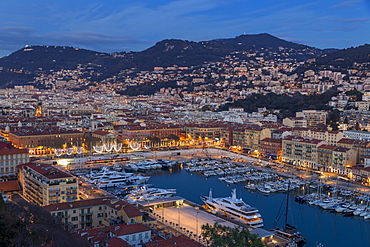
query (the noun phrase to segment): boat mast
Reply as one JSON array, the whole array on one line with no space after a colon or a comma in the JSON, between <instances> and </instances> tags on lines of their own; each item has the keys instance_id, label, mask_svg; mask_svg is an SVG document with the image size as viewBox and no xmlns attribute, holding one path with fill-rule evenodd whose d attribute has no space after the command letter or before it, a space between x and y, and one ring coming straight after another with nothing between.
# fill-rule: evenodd
<instances>
[{"instance_id":1,"label":"boat mast","mask_svg":"<svg viewBox=\"0 0 370 247\"><path fill-rule=\"evenodd\" d=\"M290 183L290 178L288 182L288 187L286 197L286 205L285 220L285 229L287 225L288 215L288 205L289 199Z\"/></svg>"}]
</instances>

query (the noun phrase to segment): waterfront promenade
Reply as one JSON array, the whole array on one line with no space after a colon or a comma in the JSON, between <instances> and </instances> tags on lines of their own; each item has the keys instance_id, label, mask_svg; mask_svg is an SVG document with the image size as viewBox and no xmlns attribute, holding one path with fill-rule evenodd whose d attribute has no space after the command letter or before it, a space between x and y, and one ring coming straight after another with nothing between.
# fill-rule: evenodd
<instances>
[{"instance_id":1,"label":"waterfront promenade","mask_svg":"<svg viewBox=\"0 0 370 247\"><path fill-rule=\"evenodd\" d=\"M272 236L272 233L263 229L254 229L239 222L218 214L213 214L208 211L199 205L186 200L185 203L178 207L166 207L158 209L151 213L149 213L151 217L155 218L159 227L168 232L170 232L176 235L183 234L207 246L209 243L201 236L202 230L202 226L207 224L212 225L215 223L233 228L242 227L246 227L254 234L263 235L267 246L286 246L289 242L277 236Z\"/></svg>"}]
</instances>

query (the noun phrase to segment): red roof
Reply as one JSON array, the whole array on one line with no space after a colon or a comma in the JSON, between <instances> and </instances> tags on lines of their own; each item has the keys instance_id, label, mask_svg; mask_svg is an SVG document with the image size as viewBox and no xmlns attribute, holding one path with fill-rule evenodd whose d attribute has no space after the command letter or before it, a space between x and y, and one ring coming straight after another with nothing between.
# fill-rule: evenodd
<instances>
[{"instance_id":1,"label":"red roof","mask_svg":"<svg viewBox=\"0 0 370 247\"><path fill-rule=\"evenodd\" d=\"M110 132L103 131L101 130L96 130L98 131L94 131L93 134L95 134L103 136L110 134Z\"/></svg>"},{"instance_id":2,"label":"red roof","mask_svg":"<svg viewBox=\"0 0 370 247\"><path fill-rule=\"evenodd\" d=\"M184 235L180 235L180 236L167 239L157 240L151 242L145 243L147 247L191 247L196 247L205 246L201 244L192 240Z\"/></svg>"},{"instance_id":3,"label":"red roof","mask_svg":"<svg viewBox=\"0 0 370 247\"><path fill-rule=\"evenodd\" d=\"M28 153L28 149L19 149L13 146L11 142L0 142L0 155L6 155L17 154L21 154Z\"/></svg>"},{"instance_id":4,"label":"red roof","mask_svg":"<svg viewBox=\"0 0 370 247\"><path fill-rule=\"evenodd\" d=\"M118 199L115 197L108 197L104 198L98 198L86 200L81 200L77 201L60 203L48 205L43 208L47 209L49 211L53 211L64 210L72 208L82 208L91 206L102 205L106 205L117 210L124 210L127 216L130 218L136 217L141 215L140 211L134 206L122 200Z\"/></svg>"},{"instance_id":5,"label":"red roof","mask_svg":"<svg viewBox=\"0 0 370 247\"><path fill-rule=\"evenodd\" d=\"M293 141L298 142L314 144L320 144L318 143L323 142L322 140L314 139L305 138L298 136L289 136L283 139L284 140Z\"/></svg>"},{"instance_id":6,"label":"red roof","mask_svg":"<svg viewBox=\"0 0 370 247\"><path fill-rule=\"evenodd\" d=\"M127 243L127 242L122 239L115 237L112 238L105 242L106 243L108 247L130 247L133 246Z\"/></svg>"},{"instance_id":7,"label":"red roof","mask_svg":"<svg viewBox=\"0 0 370 247\"><path fill-rule=\"evenodd\" d=\"M280 143L283 141L280 139L269 138L265 138L261 140L261 142L265 142L276 143Z\"/></svg>"},{"instance_id":8,"label":"red roof","mask_svg":"<svg viewBox=\"0 0 370 247\"><path fill-rule=\"evenodd\" d=\"M1 149L0 150L0 155L4 155L21 154L28 154L28 149L24 149L12 148L3 148Z\"/></svg>"},{"instance_id":9,"label":"red roof","mask_svg":"<svg viewBox=\"0 0 370 247\"><path fill-rule=\"evenodd\" d=\"M66 178L70 178L74 177L72 175L61 170L51 165L47 164L25 163L27 164L22 164L17 166L21 169L26 169L27 167L35 171L40 174L49 179Z\"/></svg>"},{"instance_id":10,"label":"red roof","mask_svg":"<svg viewBox=\"0 0 370 247\"><path fill-rule=\"evenodd\" d=\"M137 233L149 231L151 231L151 228L141 223L135 223L133 224L128 224L130 225L125 224L111 225L113 226L105 227L108 229L117 236L122 236Z\"/></svg>"},{"instance_id":11,"label":"red roof","mask_svg":"<svg viewBox=\"0 0 370 247\"><path fill-rule=\"evenodd\" d=\"M18 180L14 180L10 181L0 182L0 191L4 191L2 192L7 193L15 191L19 191L21 190L20 186L18 182Z\"/></svg>"}]
</instances>

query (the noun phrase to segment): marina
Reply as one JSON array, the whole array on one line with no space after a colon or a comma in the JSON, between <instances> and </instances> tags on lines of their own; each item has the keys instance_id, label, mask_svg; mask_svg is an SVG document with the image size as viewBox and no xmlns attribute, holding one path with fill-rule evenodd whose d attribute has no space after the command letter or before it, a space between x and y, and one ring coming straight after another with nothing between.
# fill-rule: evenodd
<instances>
[{"instance_id":1,"label":"marina","mask_svg":"<svg viewBox=\"0 0 370 247\"><path fill-rule=\"evenodd\" d=\"M177 194L200 205L203 203L198 195L204 196L209 194L210 189L220 195L226 195L230 194L231 189L236 188L238 198L242 198L245 202L252 205L258 209L264 221L264 229L270 229L285 225L282 217L278 218L276 217L282 214L281 209L281 204L285 202L285 193L272 193L267 196L257 191L244 189L244 183L232 184L228 184L221 181L215 177L206 177L198 173L192 173L182 169L174 169L168 173L163 171L151 173L151 177L148 182L156 186L166 188L177 188ZM299 203L294 201L294 197L301 191L290 193L289 207L290 209L289 218L289 222L298 228L307 240L307 247L313 247L320 243L324 246L346 247L351 246L370 246L370 222L356 216L352 217L346 217L325 211L318 208L307 203ZM197 188L197 190L189 188L188 184L192 184L192 188Z\"/></svg>"},{"instance_id":2,"label":"marina","mask_svg":"<svg viewBox=\"0 0 370 247\"><path fill-rule=\"evenodd\" d=\"M231 190L236 189L235 196L245 203L255 207L263 220L264 230L278 230L280 226L284 226L281 215L283 214L281 204L285 202L286 194L290 182L289 203L289 223L297 227L307 240L306 246L315 246L320 243L324 246L347 246L352 246L352 242L359 246L369 246L370 240L370 226L367 213L368 203L368 196L342 187L330 186L317 179L297 177L291 174L285 177L281 174L270 169L266 169L262 166L258 166L254 163L246 162L241 163L223 159L222 162L207 158L201 159L171 161L171 168L154 168L145 172L145 177L149 177L147 188L157 187L176 191L176 195L184 198L188 201L194 202L197 208L205 204L200 198L209 196L210 189L217 193L217 197L229 195ZM141 185L132 184L121 186L110 191L121 191L121 198L132 191L143 189ZM162 200L170 200L174 196L149 197L143 200L138 199L133 201L146 204L157 201L159 206ZM352 209L351 213L345 212L334 212L333 209L328 209L334 202ZM233 176L252 179L232 183L225 182L225 178ZM169 219L159 217L162 210L164 215L168 208L157 208L156 212L159 220ZM196 165L183 165L186 163L196 163ZM210 170L216 174L209 175ZM181 214L181 210L177 210L177 214ZM343 236L350 234L351 238ZM191 167L199 169L190 170ZM175 219L173 219L172 224L175 224ZM232 217L238 220L236 216Z\"/></svg>"}]
</instances>

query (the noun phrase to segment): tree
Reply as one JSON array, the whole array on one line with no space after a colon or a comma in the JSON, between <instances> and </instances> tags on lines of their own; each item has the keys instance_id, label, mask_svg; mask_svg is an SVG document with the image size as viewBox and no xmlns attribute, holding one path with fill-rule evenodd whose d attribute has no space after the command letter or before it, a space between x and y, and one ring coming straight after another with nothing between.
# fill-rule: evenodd
<instances>
[{"instance_id":1,"label":"tree","mask_svg":"<svg viewBox=\"0 0 370 247\"><path fill-rule=\"evenodd\" d=\"M53 216L42 207L28 203L21 199L17 199L6 204L5 208L0 209L0 246L25 246L29 247L44 246L62 247L63 246L79 246L84 247L90 246L86 240L81 239L69 232L64 230L61 220Z\"/></svg>"},{"instance_id":2,"label":"tree","mask_svg":"<svg viewBox=\"0 0 370 247\"><path fill-rule=\"evenodd\" d=\"M6 205L3 199L2 194L0 191L0 211L3 210L5 210L6 206Z\"/></svg>"},{"instance_id":3,"label":"tree","mask_svg":"<svg viewBox=\"0 0 370 247\"><path fill-rule=\"evenodd\" d=\"M225 246L232 247L262 247L266 245L260 240L256 234L251 234L247 228L234 228L226 226L216 223L212 226L208 224L202 226L202 236L207 239L211 242L211 247L221 247Z\"/></svg>"},{"instance_id":4,"label":"tree","mask_svg":"<svg viewBox=\"0 0 370 247\"><path fill-rule=\"evenodd\" d=\"M212 109L210 107L206 105L206 106L201 107L201 109L200 110L204 112L206 111L210 111Z\"/></svg>"}]
</instances>

